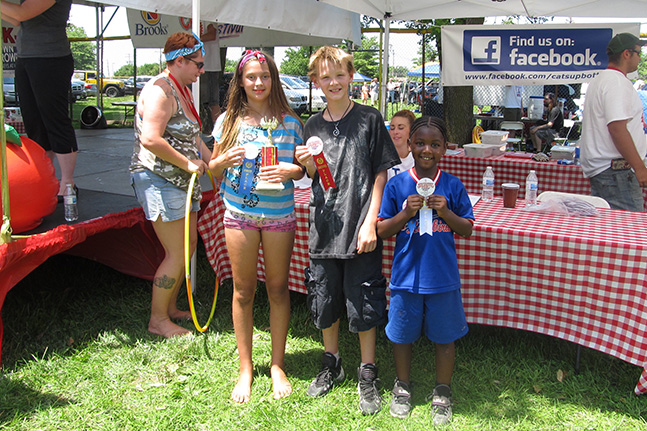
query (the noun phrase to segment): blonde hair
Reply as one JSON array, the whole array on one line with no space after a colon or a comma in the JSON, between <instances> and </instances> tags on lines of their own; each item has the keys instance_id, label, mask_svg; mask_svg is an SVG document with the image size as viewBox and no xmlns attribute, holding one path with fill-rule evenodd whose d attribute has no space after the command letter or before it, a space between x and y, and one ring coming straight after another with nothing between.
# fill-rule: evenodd
<instances>
[{"instance_id":1,"label":"blonde hair","mask_svg":"<svg viewBox=\"0 0 647 431\"><path fill-rule=\"evenodd\" d=\"M226 112L222 127L221 140L217 143L220 154L222 153L237 145L239 128L245 115L248 115L248 102L246 93L242 86L242 74L243 70L239 70L240 63L244 59L243 55L236 65L234 74L230 82L227 94L228 99ZM269 105L272 115L283 125L283 115L290 115L302 122L299 117L290 106L283 91L277 66L272 57L266 53L262 53L268 66L272 85L271 86L269 98ZM258 60L250 59L246 63Z\"/></svg>"},{"instance_id":2,"label":"blonde hair","mask_svg":"<svg viewBox=\"0 0 647 431\"><path fill-rule=\"evenodd\" d=\"M325 61L327 61L341 67L345 67L351 77L355 71L352 55L347 53L340 48L329 46L323 46L316 51L310 58L309 63L308 77L312 80L317 77L320 65Z\"/></svg>"}]
</instances>

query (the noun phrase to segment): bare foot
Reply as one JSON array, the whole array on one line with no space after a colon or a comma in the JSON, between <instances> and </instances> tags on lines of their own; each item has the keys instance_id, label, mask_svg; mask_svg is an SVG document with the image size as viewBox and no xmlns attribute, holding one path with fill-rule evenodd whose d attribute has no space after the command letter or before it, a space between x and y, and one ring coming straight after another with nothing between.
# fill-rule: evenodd
<instances>
[{"instance_id":1,"label":"bare foot","mask_svg":"<svg viewBox=\"0 0 647 431\"><path fill-rule=\"evenodd\" d=\"M274 399L280 399L286 397L292 393L292 387L285 374L282 368L277 365L272 365L271 370L271 375L273 391L273 395Z\"/></svg>"},{"instance_id":2,"label":"bare foot","mask_svg":"<svg viewBox=\"0 0 647 431\"><path fill-rule=\"evenodd\" d=\"M187 335L192 333L187 329L182 327L172 322L168 319L158 320L151 319L149 322L148 331L154 334L159 335L163 337L168 338Z\"/></svg>"},{"instance_id":3,"label":"bare foot","mask_svg":"<svg viewBox=\"0 0 647 431\"><path fill-rule=\"evenodd\" d=\"M182 322L187 322L192 320L192 317L190 311L184 311L176 310L173 312L169 312L169 316L172 320Z\"/></svg>"},{"instance_id":4,"label":"bare foot","mask_svg":"<svg viewBox=\"0 0 647 431\"><path fill-rule=\"evenodd\" d=\"M237 382L231 394L232 400L239 403L247 403L250 399L251 393L252 375L251 371L249 372L241 371Z\"/></svg>"}]
</instances>

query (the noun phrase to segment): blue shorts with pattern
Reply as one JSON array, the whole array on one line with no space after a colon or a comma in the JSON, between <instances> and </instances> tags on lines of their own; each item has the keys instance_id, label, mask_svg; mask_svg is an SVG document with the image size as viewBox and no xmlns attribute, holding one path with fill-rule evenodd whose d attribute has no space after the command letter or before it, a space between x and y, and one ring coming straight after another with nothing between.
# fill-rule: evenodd
<instances>
[{"instance_id":1,"label":"blue shorts with pattern","mask_svg":"<svg viewBox=\"0 0 647 431\"><path fill-rule=\"evenodd\" d=\"M423 327L425 335L433 342L440 344L451 343L467 334L468 328L463 307L460 289L434 294L423 294L413 293L403 290L391 290L391 295L386 332L387 338L397 344L409 344L414 342L420 337Z\"/></svg>"}]
</instances>

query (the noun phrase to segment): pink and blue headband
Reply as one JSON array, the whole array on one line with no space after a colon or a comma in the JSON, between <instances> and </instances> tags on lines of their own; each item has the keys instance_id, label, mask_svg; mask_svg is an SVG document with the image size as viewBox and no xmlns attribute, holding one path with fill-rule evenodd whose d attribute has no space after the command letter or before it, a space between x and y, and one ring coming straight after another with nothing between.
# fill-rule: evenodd
<instances>
[{"instance_id":1,"label":"pink and blue headband","mask_svg":"<svg viewBox=\"0 0 647 431\"><path fill-rule=\"evenodd\" d=\"M239 63L238 68L238 73L240 74L245 64L253 58L258 59L259 63L263 63L267 61L266 56L261 52L257 50L246 50L243 55Z\"/></svg>"}]
</instances>

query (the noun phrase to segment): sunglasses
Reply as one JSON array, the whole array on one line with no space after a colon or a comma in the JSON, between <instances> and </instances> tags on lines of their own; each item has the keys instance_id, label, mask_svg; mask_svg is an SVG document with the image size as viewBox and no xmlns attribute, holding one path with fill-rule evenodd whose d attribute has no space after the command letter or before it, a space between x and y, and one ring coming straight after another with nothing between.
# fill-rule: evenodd
<instances>
[{"instance_id":1,"label":"sunglasses","mask_svg":"<svg viewBox=\"0 0 647 431\"><path fill-rule=\"evenodd\" d=\"M641 51L633 49L629 49L628 51L635 53L639 56L641 55Z\"/></svg>"},{"instance_id":2,"label":"sunglasses","mask_svg":"<svg viewBox=\"0 0 647 431\"><path fill-rule=\"evenodd\" d=\"M198 62L190 58L186 57L184 57L185 59L193 63L197 66L198 69L202 69L203 68L205 63L203 62Z\"/></svg>"}]
</instances>

